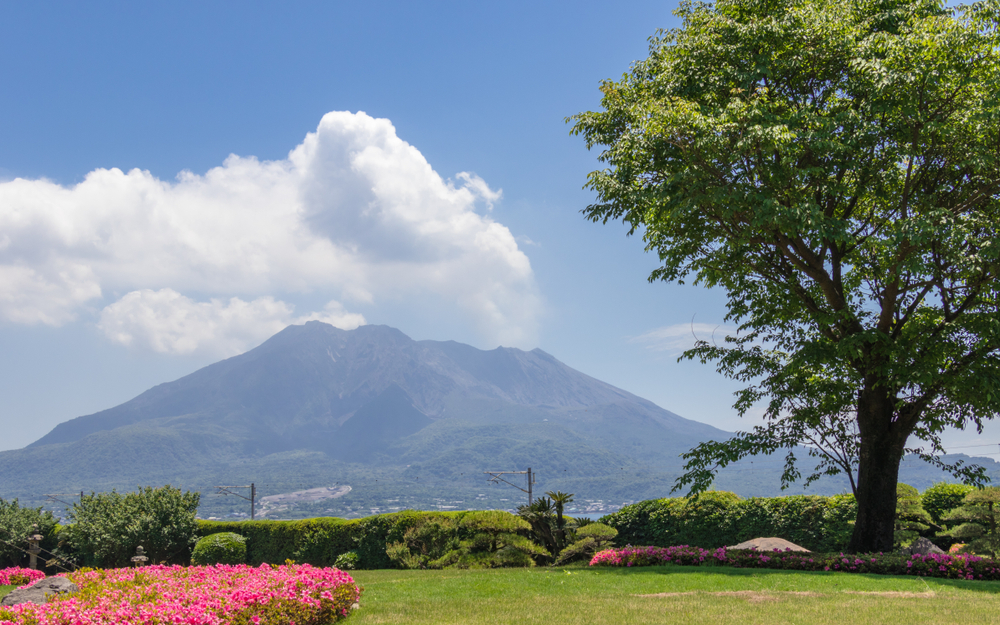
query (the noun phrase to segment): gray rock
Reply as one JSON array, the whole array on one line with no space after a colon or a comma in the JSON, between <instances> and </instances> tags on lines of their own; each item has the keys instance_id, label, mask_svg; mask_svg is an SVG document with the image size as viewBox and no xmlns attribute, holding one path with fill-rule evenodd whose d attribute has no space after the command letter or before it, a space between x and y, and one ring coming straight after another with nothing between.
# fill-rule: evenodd
<instances>
[{"instance_id":1,"label":"gray rock","mask_svg":"<svg viewBox=\"0 0 1000 625\"><path fill-rule=\"evenodd\" d=\"M902 553L908 556L915 555L944 554L945 552L932 543L929 539L923 537L919 537L908 547L902 549Z\"/></svg>"},{"instance_id":2,"label":"gray rock","mask_svg":"<svg viewBox=\"0 0 1000 625\"><path fill-rule=\"evenodd\" d=\"M8 606L25 603L45 604L47 595L56 595L76 592L78 588L72 581L64 577L47 577L26 588L13 590L0 601L0 605Z\"/></svg>"}]
</instances>

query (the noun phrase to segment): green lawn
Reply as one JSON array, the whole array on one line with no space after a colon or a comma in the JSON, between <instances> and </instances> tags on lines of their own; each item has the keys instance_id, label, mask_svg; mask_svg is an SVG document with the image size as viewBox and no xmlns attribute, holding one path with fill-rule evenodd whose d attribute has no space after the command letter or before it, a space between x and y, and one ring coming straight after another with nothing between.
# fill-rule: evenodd
<instances>
[{"instance_id":1,"label":"green lawn","mask_svg":"<svg viewBox=\"0 0 1000 625\"><path fill-rule=\"evenodd\" d=\"M5 596L11 591L17 587L13 585L0 585L0 600Z\"/></svg>"},{"instance_id":2,"label":"green lawn","mask_svg":"<svg viewBox=\"0 0 1000 625\"><path fill-rule=\"evenodd\" d=\"M360 608L346 622L350 624L538 623L546 625L579 624L706 623L737 623L745 625L757 623L847 624L882 623L1000 623L1000 582L977 582L852 574L665 566L627 569L590 569L581 567L463 571L356 571L351 574L365 588Z\"/></svg>"}]
</instances>

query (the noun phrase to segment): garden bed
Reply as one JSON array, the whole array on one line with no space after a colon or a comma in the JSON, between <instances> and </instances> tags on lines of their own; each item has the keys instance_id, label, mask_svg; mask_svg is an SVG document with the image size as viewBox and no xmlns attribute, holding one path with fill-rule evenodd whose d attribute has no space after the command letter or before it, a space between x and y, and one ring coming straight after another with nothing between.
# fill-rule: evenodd
<instances>
[{"instance_id":1,"label":"garden bed","mask_svg":"<svg viewBox=\"0 0 1000 625\"><path fill-rule=\"evenodd\" d=\"M895 554L819 554L789 551L763 552L752 550L703 549L686 545L671 547L627 547L608 549L597 553L590 561L590 566L633 567L669 564L694 566L715 564L743 568L814 571L834 571L888 575L908 575L954 579L1000 581L1000 561L968 554L935 554L906 556Z\"/></svg>"},{"instance_id":2,"label":"garden bed","mask_svg":"<svg viewBox=\"0 0 1000 625\"><path fill-rule=\"evenodd\" d=\"M86 622L110 625L134 625L152 623L184 623L188 625L286 625L325 625L345 618L358 603L361 591L349 575L337 569L288 564L253 567L245 565L190 566L154 566L128 569L84 570L66 575L79 587L79 592L60 596L44 605L24 604L0 608L0 625L50 625Z\"/></svg>"}]
</instances>

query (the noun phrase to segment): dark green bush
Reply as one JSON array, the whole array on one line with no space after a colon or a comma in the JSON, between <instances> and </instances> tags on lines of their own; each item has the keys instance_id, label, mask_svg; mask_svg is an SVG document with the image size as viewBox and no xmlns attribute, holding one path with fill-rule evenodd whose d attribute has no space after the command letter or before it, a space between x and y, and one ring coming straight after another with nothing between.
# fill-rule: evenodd
<instances>
[{"instance_id":1,"label":"dark green bush","mask_svg":"<svg viewBox=\"0 0 1000 625\"><path fill-rule=\"evenodd\" d=\"M342 570L354 570L358 568L359 558L357 552L353 551L348 552L338 556L334 564L335 567Z\"/></svg>"},{"instance_id":2,"label":"dark green bush","mask_svg":"<svg viewBox=\"0 0 1000 625\"><path fill-rule=\"evenodd\" d=\"M732 545L760 536L774 536L783 538L813 551L836 552L845 549L850 538L857 509L853 496L843 495L828 497L802 495L776 498L751 498L743 500L731 492L705 492L696 498L675 498L646 501L624 507L619 511L601 518L601 522L619 531L614 544L621 546L628 544L661 546L688 545L710 548Z\"/></svg>"},{"instance_id":3,"label":"dark green bush","mask_svg":"<svg viewBox=\"0 0 1000 625\"><path fill-rule=\"evenodd\" d=\"M960 484L954 484L941 482L933 485L925 490L921 496L922 507L930 514L933 521L938 524L946 524L943 518L947 513L961 506L966 495L975 489L971 486Z\"/></svg>"},{"instance_id":4,"label":"dark green bush","mask_svg":"<svg viewBox=\"0 0 1000 625\"><path fill-rule=\"evenodd\" d=\"M601 523L587 523L575 531L575 541L560 552L555 564L561 564L578 560L589 559L598 552L610 546L618 533L615 529Z\"/></svg>"},{"instance_id":5,"label":"dark green bush","mask_svg":"<svg viewBox=\"0 0 1000 625\"><path fill-rule=\"evenodd\" d=\"M398 567L411 569L455 567L460 568L494 568L512 566L530 566L534 564L533 557L549 555L547 551L526 537L532 527L522 519L503 511L469 511L460 517L426 516L405 533L402 540L387 545L387 554Z\"/></svg>"},{"instance_id":6,"label":"dark green bush","mask_svg":"<svg viewBox=\"0 0 1000 625\"><path fill-rule=\"evenodd\" d=\"M992 558L1000 557L1000 487L987 487L974 490L963 497L962 505L944 516L943 520L961 523L942 534L949 537L967 543L963 551L980 555L988 555Z\"/></svg>"},{"instance_id":7,"label":"dark green bush","mask_svg":"<svg viewBox=\"0 0 1000 625\"><path fill-rule=\"evenodd\" d=\"M40 546L47 551L53 551L56 546L58 527L52 513L38 508L21 507L17 499L10 501L0 500L0 541L0 569L15 566L27 566L30 557L22 549L27 547L27 537L34 531L33 526L37 524L37 532L43 536ZM44 552L42 558L46 557Z\"/></svg>"},{"instance_id":8,"label":"dark green bush","mask_svg":"<svg viewBox=\"0 0 1000 625\"><path fill-rule=\"evenodd\" d=\"M246 539L238 534L230 532L223 532L203 537L198 540L193 550L191 560L194 565L202 565L227 564L232 565L245 563L247 554Z\"/></svg>"},{"instance_id":9,"label":"dark green bush","mask_svg":"<svg viewBox=\"0 0 1000 625\"><path fill-rule=\"evenodd\" d=\"M360 569L394 568L394 564L386 553L386 545L401 541L405 533L422 518L431 515L460 518L466 512L449 512L445 513L404 511L397 513L379 515L353 520L327 517L293 521L198 521L200 534L207 535L222 532L234 532L247 538L247 563L256 566L262 563L280 564L288 559L317 566L334 566L341 555L351 552L356 554L355 566Z\"/></svg>"},{"instance_id":10,"label":"dark green bush","mask_svg":"<svg viewBox=\"0 0 1000 625\"><path fill-rule=\"evenodd\" d=\"M921 497L916 488L906 484L898 483L897 488L895 525L894 526L894 541L897 548L909 546L917 538L928 533L934 523L931 517L922 506Z\"/></svg>"},{"instance_id":11,"label":"dark green bush","mask_svg":"<svg viewBox=\"0 0 1000 625\"><path fill-rule=\"evenodd\" d=\"M142 545L151 563L189 563L197 529L195 515L201 496L196 492L183 493L178 489L168 486L160 488L147 487L131 493L121 494L115 491L84 496L81 502L73 505L69 512L72 523L59 532L59 539L82 560L81 564L106 568L129 566L137 547Z\"/></svg>"}]
</instances>

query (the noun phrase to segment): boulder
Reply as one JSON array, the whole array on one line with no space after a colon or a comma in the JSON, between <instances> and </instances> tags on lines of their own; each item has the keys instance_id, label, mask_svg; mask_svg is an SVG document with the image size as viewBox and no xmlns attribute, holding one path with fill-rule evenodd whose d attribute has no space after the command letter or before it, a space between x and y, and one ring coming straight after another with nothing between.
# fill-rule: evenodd
<instances>
[{"instance_id":1,"label":"boulder","mask_svg":"<svg viewBox=\"0 0 1000 625\"><path fill-rule=\"evenodd\" d=\"M0 601L0 605L8 606L25 603L45 604L47 595L57 595L75 592L79 589L72 581L64 577L47 577L26 588L13 590Z\"/></svg>"},{"instance_id":2,"label":"boulder","mask_svg":"<svg viewBox=\"0 0 1000 625\"><path fill-rule=\"evenodd\" d=\"M934 544L928 539L924 537L919 537L908 547L901 549L902 554L908 556L917 555L940 554L944 554L945 552Z\"/></svg>"},{"instance_id":3,"label":"boulder","mask_svg":"<svg viewBox=\"0 0 1000 625\"><path fill-rule=\"evenodd\" d=\"M729 550L745 550L754 549L761 552L768 551L784 551L788 550L792 551L809 553L810 551L787 540L776 537L762 537L746 541L733 546L725 547Z\"/></svg>"}]
</instances>

